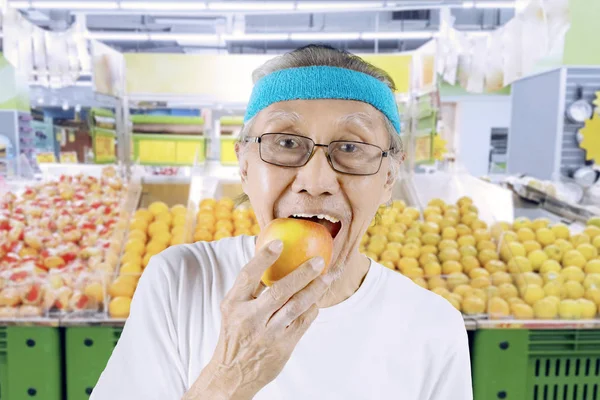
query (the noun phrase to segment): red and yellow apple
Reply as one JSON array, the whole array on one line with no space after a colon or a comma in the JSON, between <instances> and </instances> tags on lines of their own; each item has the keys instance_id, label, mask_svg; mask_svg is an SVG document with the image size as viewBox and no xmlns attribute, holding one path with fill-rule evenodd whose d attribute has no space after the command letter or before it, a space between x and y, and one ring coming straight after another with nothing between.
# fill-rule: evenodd
<instances>
[{"instance_id":1,"label":"red and yellow apple","mask_svg":"<svg viewBox=\"0 0 600 400\"><path fill-rule=\"evenodd\" d=\"M283 242L283 250L276 262L263 273L262 280L265 285L270 286L274 283L288 274L310 259L319 256L323 258L325 262L324 274L327 270L331 261L333 246L333 239L329 231L322 225L308 220L289 218L281 218L274 220L263 229L257 239L256 248L260 249L271 241L279 239Z\"/></svg>"}]
</instances>

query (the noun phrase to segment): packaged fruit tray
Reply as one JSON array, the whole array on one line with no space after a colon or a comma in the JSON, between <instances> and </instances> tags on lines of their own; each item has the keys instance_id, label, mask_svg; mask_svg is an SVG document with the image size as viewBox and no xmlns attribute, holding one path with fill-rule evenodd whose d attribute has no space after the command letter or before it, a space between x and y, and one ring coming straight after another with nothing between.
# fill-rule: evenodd
<instances>
[{"instance_id":1,"label":"packaged fruit tray","mask_svg":"<svg viewBox=\"0 0 600 400\"><path fill-rule=\"evenodd\" d=\"M589 326L596 326L600 304L600 229L592 219L581 233L574 233L564 224L550 224L550 220L518 218L513 221L497 221L490 212L486 222L481 218L480 207L489 209L489 205L477 203L467 196L448 198L421 198L421 207L409 207L403 200L394 200L390 206L380 208L377 216L362 239L360 250L385 266L405 275L421 286L445 298L468 318L485 319L499 322L495 326L530 320L547 321L594 321ZM458 194L456 189L448 193Z\"/></svg>"},{"instance_id":2,"label":"packaged fruit tray","mask_svg":"<svg viewBox=\"0 0 600 400\"><path fill-rule=\"evenodd\" d=\"M9 194L3 197L0 207L0 320L57 318L70 314L95 315L103 313L107 278L116 265L128 217L126 210L128 200L131 196L132 185L125 184L114 167L103 168L100 178L81 174L71 176L64 175L29 187L19 195Z\"/></svg>"}]
</instances>

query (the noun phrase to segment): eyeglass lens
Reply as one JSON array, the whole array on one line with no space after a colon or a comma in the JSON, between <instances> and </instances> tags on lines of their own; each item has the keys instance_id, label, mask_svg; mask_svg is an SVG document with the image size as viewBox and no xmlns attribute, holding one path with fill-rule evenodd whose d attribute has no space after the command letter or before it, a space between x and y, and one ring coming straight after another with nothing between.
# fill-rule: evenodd
<instances>
[{"instance_id":1,"label":"eyeglass lens","mask_svg":"<svg viewBox=\"0 0 600 400\"><path fill-rule=\"evenodd\" d=\"M335 141L330 143L327 150L333 169L339 172L358 175L368 175L378 172L382 159L382 150L377 146L365 143L349 141ZM311 157L315 144L310 138L296 135L275 133L261 135L260 154L263 161L280 166L297 167L305 165Z\"/></svg>"}]
</instances>

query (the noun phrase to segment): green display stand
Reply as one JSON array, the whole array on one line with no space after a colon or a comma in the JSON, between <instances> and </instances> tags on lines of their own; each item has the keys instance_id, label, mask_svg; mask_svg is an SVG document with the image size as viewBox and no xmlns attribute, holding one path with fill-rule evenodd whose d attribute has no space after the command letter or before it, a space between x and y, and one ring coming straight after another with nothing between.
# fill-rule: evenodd
<instances>
[{"instance_id":1,"label":"green display stand","mask_svg":"<svg viewBox=\"0 0 600 400\"><path fill-rule=\"evenodd\" d=\"M70 327L65 329L66 345L65 343L66 375L67 400L79 400L88 399L92 391L107 363L120 336L122 328L106 327Z\"/></svg>"},{"instance_id":2,"label":"green display stand","mask_svg":"<svg viewBox=\"0 0 600 400\"><path fill-rule=\"evenodd\" d=\"M473 373L474 396L475 400L509 399L528 400L549 399L572 400L600 398L600 330L537 330L515 329L485 329L476 331L474 336L472 369Z\"/></svg>"},{"instance_id":3,"label":"green display stand","mask_svg":"<svg viewBox=\"0 0 600 400\"><path fill-rule=\"evenodd\" d=\"M48 400L62 400L62 366L59 329L51 327L14 327L0 327L0 400L20 400L33 398Z\"/></svg>"}]
</instances>

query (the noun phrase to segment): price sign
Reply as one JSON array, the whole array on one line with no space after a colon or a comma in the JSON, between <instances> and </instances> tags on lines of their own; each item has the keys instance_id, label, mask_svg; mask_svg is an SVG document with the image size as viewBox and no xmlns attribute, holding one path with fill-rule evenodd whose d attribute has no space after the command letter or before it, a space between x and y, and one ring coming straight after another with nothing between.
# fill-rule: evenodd
<instances>
[{"instance_id":1,"label":"price sign","mask_svg":"<svg viewBox=\"0 0 600 400\"><path fill-rule=\"evenodd\" d=\"M77 153L75 152L61 152L60 155L60 159L61 163L76 163L78 162Z\"/></svg>"},{"instance_id":2,"label":"price sign","mask_svg":"<svg viewBox=\"0 0 600 400\"><path fill-rule=\"evenodd\" d=\"M54 163L56 162L56 158L54 153L52 152L40 152L42 153L37 153L36 158L37 162L40 163Z\"/></svg>"},{"instance_id":3,"label":"price sign","mask_svg":"<svg viewBox=\"0 0 600 400\"><path fill-rule=\"evenodd\" d=\"M96 162L111 162L115 160L115 137L110 135L96 134L95 139L94 147Z\"/></svg>"}]
</instances>

